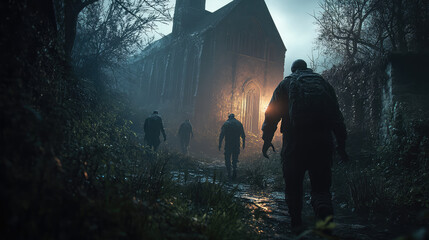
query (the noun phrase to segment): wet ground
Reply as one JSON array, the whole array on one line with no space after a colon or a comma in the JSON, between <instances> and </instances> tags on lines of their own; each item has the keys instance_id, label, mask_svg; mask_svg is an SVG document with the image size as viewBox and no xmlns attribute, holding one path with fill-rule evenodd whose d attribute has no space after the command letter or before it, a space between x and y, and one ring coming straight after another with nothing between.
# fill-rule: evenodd
<instances>
[{"instance_id":1,"label":"wet ground","mask_svg":"<svg viewBox=\"0 0 429 240\"><path fill-rule=\"evenodd\" d=\"M188 173L188 181L201 181L218 182L222 181L226 188L233 192L237 198L240 198L246 205L250 209L257 215L256 220L256 228L260 233L262 239L299 239L296 234L293 234L290 229L290 220L285 200L284 192L274 191L268 189L260 190L255 189L255 187L245 183L245 179L238 177L236 181L227 180L219 174L225 171L223 163L220 159L207 164L202 163L200 168ZM368 221L366 217L360 216L348 209L343 204L336 202L334 197L335 225L334 233L335 237L330 239L354 239L358 240L381 239L394 239L404 233L399 230L404 228L404 226L393 226L379 220L375 221ZM303 220L308 229L311 229L315 224L313 213L310 203L310 198L309 193L305 193L304 199ZM319 236L312 231L301 239L327 239ZM177 181L182 181L184 172L171 172ZM268 179L268 184L274 179ZM219 175L216 177L216 171Z\"/></svg>"}]
</instances>

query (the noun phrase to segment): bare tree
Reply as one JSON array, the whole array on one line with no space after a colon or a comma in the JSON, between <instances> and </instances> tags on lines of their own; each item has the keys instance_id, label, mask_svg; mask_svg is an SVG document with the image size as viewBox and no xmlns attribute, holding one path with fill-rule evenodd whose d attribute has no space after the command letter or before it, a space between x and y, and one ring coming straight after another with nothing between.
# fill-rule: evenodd
<instances>
[{"instance_id":1,"label":"bare tree","mask_svg":"<svg viewBox=\"0 0 429 240\"><path fill-rule=\"evenodd\" d=\"M371 32L377 32L384 35L383 48L389 51L400 52L428 50L429 32L429 4L427 0L379 0L376 7L377 11L371 18Z\"/></svg>"},{"instance_id":2,"label":"bare tree","mask_svg":"<svg viewBox=\"0 0 429 240\"><path fill-rule=\"evenodd\" d=\"M328 55L336 54L341 56L345 56L348 59L354 59L365 53L367 49L378 51L379 49L377 45L370 39L363 38L366 34L364 28L368 25L369 17L375 10L375 4L370 0L352 0L348 1L338 0L325 0L320 6L322 10L319 15L315 17L320 29L318 40L323 45L330 51Z\"/></svg>"},{"instance_id":3,"label":"bare tree","mask_svg":"<svg viewBox=\"0 0 429 240\"><path fill-rule=\"evenodd\" d=\"M132 15L136 20L137 24L147 24L152 22L156 22L162 19L171 18L167 6L168 0L112 0L108 1L94 0L44 0L47 1L52 1L55 11L56 23L58 31L58 38L62 44L65 56L68 58L71 56L77 32L76 27L77 27L79 15L88 7L99 2L103 2L101 5L105 8L110 8L107 6L112 4L120 6L123 10L121 14L125 13L128 15Z\"/></svg>"},{"instance_id":4,"label":"bare tree","mask_svg":"<svg viewBox=\"0 0 429 240\"><path fill-rule=\"evenodd\" d=\"M365 60L384 55L386 52L397 51L405 52L421 47L427 48L428 32L428 7L427 0L325 0L320 3L321 12L314 17L319 27L319 34L318 39L320 45L324 46L326 54L350 61Z\"/></svg>"},{"instance_id":5,"label":"bare tree","mask_svg":"<svg viewBox=\"0 0 429 240\"><path fill-rule=\"evenodd\" d=\"M130 0L126 1L112 0L100 0L86 7L80 14L77 25L77 33L74 47L72 53L73 64L78 71L86 77L90 78L101 85L100 73L102 69L115 69L118 64L125 61L133 53L137 50L143 48L152 38L147 34L156 31L157 24L165 23L171 20L169 12L169 0Z\"/></svg>"},{"instance_id":6,"label":"bare tree","mask_svg":"<svg viewBox=\"0 0 429 240\"><path fill-rule=\"evenodd\" d=\"M335 65L324 73L326 78L337 88L337 93L346 118L353 131L368 131L366 124L369 123L369 131L375 135L379 126L377 120L381 108L380 101L383 87L386 81L385 66L385 57L391 53L429 52L429 42L429 5L427 0L324 0L320 5L322 11L314 16L319 27L318 45L331 60L336 61Z\"/></svg>"},{"instance_id":7,"label":"bare tree","mask_svg":"<svg viewBox=\"0 0 429 240\"><path fill-rule=\"evenodd\" d=\"M56 26L58 35L57 37L59 41L66 58L70 58L76 34L76 26L79 13L88 6L99 0L45 0L50 2L50 4L54 6L54 11L56 22Z\"/></svg>"}]
</instances>

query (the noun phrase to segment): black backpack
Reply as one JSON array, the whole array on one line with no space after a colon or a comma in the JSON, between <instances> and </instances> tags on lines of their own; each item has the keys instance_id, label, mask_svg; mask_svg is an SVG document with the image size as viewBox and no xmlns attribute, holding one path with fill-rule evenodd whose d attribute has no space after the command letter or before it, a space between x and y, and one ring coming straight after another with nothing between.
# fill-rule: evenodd
<instances>
[{"instance_id":1,"label":"black backpack","mask_svg":"<svg viewBox=\"0 0 429 240\"><path fill-rule=\"evenodd\" d=\"M293 128L310 130L319 129L330 125L333 106L332 102L332 98L329 93L327 83L319 74L313 73L301 73L297 77L291 78L289 88L289 111L290 123Z\"/></svg>"}]
</instances>

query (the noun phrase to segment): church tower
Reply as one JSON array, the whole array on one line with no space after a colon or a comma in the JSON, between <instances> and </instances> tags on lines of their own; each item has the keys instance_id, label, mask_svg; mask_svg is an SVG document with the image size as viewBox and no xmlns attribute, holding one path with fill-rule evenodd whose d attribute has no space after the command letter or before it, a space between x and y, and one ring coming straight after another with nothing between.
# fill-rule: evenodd
<instances>
[{"instance_id":1,"label":"church tower","mask_svg":"<svg viewBox=\"0 0 429 240\"><path fill-rule=\"evenodd\" d=\"M173 23L173 35L179 35L182 33L186 32L191 29L208 13L205 9L206 0L176 0L175 10L174 14Z\"/></svg>"}]
</instances>

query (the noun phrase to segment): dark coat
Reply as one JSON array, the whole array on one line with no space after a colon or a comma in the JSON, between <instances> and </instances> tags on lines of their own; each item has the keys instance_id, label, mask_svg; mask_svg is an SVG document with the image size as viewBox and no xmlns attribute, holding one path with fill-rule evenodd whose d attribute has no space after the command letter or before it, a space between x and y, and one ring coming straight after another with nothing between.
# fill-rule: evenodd
<instances>
[{"instance_id":1,"label":"dark coat","mask_svg":"<svg viewBox=\"0 0 429 240\"><path fill-rule=\"evenodd\" d=\"M241 122L234 118L230 118L223 124L219 138L219 146L221 146L223 138L225 138L225 153L229 153L229 152L238 154L240 151L240 136L242 139L244 144L245 140L245 135L243 126Z\"/></svg>"},{"instance_id":2,"label":"dark coat","mask_svg":"<svg viewBox=\"0 0 429 240\"><path fill-rule=\"evenodd\" d=\"M333 87L325 80L324 83L326 90L333 100L334 105L330 123L318 129L313 129L310 131L302 131L302 129L298 130L291 127L289 115L289 87L291 80L297 79L300 74L309 73L315 74L310 68L306 70L298 70L294 73L288 76L279 84L275 90L265 113L265 120L262 127L264 141L271 142L277 127L278 122L281 120L281 128L280 130L283 135L283 152L285 155L289 155L297 149L306 149L314 147L318 149L332 149L333 143L332 132L334 133L339 148L344 148L347 134L343 116L339 108L338 101Z\"/></svg>"},{"instance_id":3,"label":"dark coat","mask_svg":"<svg viewBox=\"0 0 429 240\"><path fill-rule=\"evenodd\" d=\"M191 136L193 136L193 131L191 123L188 121L184 121L180 126L178 132L178 136L180 137L181 141L189 142Z\"/></svg>"},{"instance_id":4,"label":"dark coat","mask_svg":"<svg viewBox=\"0 0 429 240\"><path fill-rule=\"evenodd\" d=\"M162 118L157 114L153 114L145 120L144 125L145 139L148 143L153 144L159 144L160 142L159 137L160 133L162 133L165 140L166 136L163 125Z\"/></svg>"}]
</instances>

